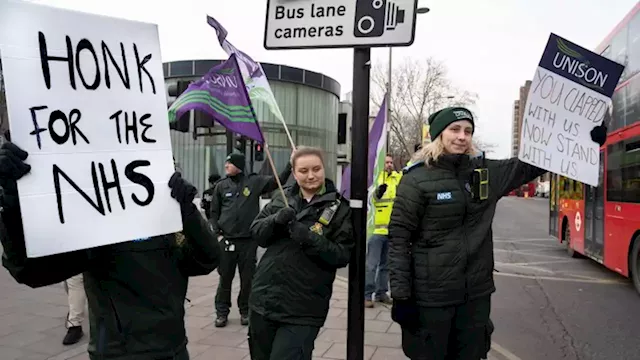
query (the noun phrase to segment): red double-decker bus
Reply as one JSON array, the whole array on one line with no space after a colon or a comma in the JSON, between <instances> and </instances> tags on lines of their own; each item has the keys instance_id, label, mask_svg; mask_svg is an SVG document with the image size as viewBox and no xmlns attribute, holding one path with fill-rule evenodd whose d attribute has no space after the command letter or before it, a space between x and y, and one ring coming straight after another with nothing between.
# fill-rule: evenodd
<instances>
[{"instance_id":1,"label":"red double-decker bus","mask_svg":"<svg viewBox=\"0 0 640 360\"><path fill-rule=\"evenodd\" d=\"M598 53L625 66L624 72L612 98L612 119L608 126L609 131L605 145L600 149L600 182L597 188L556 175L552 175L550 189L550 212L549 233L567 246L568 254L574 257L586 256L631 279L636 289L640 294L640 1L625 17L597 49Z\"/></svg>"}]
</instances>

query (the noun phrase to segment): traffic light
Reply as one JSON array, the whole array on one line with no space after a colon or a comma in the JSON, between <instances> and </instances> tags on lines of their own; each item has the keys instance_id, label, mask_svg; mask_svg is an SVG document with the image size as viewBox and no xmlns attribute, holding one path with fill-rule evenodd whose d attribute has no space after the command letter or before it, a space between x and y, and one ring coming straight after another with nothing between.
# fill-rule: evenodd
<instances>
[{"instance_id":1,"label":"traffic light","mask_svg":"<svg viewBox=\"0 0 640 360\"><path fill-rule=\"evenodd\" d=\"M234 148L244 154L246 153L246 143L247 139L244 136L238 135L234 137L236 138L235 139Z\"/></svg>"},{"instance_id":2,"label":"traffic light","mask_svg":"<svg viewBox=\"0 0 640 360\"><path fill-rule=\"evenodd\" d=\"M257 143L254 146L254 160L257 161L264 161L264 151L263 144Z\"/></svg>"}]
</instances>

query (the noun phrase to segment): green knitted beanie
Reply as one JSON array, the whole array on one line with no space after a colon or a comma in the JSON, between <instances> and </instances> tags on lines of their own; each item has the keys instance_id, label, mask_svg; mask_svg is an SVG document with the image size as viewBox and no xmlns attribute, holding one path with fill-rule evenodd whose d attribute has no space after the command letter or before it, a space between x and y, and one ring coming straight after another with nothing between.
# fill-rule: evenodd
<instances>
[{"instance_id":1,"label":"green knitted beanie","mask_svg":"<svg viewBox=\"0 0 640 360\"><path fill-rule=\"evenodd\" d=\"M430 136L432 141L436 139L451 123L461 120L467 120L471 122L473 128L475 128L474 123L473 115L468 109L461 107L449 107L440 110L430 115L428 119Z\"/></svg>"}]
</instances>

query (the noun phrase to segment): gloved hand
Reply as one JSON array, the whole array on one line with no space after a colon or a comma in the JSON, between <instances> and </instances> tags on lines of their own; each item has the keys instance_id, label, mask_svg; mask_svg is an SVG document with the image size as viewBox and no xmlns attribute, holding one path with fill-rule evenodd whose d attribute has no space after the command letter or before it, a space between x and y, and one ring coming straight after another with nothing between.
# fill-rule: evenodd
<instances>
[{"instance_id":1,"label":"gloved hand","mask_svg":"<svg viewBox=\"0 0 640 360\"><path fill-rule=\"evenodd\" d=\"M197 193L197 189L191 184L188 181L184 180L179 172L174 172L169 181L168 185L171 189L171 196L179 202L180 206L182 217L191 215L196 209L195 204L192 203Z\"/></svg>"},{"instance_id":2,"label":"gloved hand","mask_svg":"<svg viewBox=\"0 0 640 360\"><path fill-rule=\"evenodd\" d=\"M0 206L5 207L17 207L19 204L17 186L17 181L31 170L31 166L23 162L28 157L28 153L21 149L13 143L7 142L0 147Z\"/></svg>"},{"instance_id":3,"label":"gloved hand","mask_svg":"<svg viewBox=\"0 0 640 360\"><path fill-rule=\"evenodd\" d=\"M289 207L284 207L277 212L274 220L276 224L281 225L288 225L291 221L295 220L296 212L293 208Z\"/></svg>"},{"instance_id":4,"label":"gloved hand","mask_svg":"<svg viewBox=\"0 0 640 360\"><path fill-rule=\"evenodd\" d=\"M383 196L387 189L388 184L382 184L377 188L376 192L376 196L377 198L381 198Z\"/></svg>"},{"instance_id":5,"label":"gloved hand","mask_svg":"<svg viewBox=\"0 0 640 360\"><path fill-rule=\"evenodd\" d=\"M289 232L292 239L302 244L308 242L310 238L311 232L307 226L299 222L295 221L290 223L289 228Z\"/></svg>"},{"instance_id":6,"label":"gloved hand","mask_svg":"<svg viewBox=\"0 0 640 360\"><path fill-rule=\"evenodd\" d=\"M418 307L414 300L395 300L394 298L391 313L391 317L393 321L398 323L401 327L413 332L418 329L419 325L419 314Z\"/></svg>"},{"instance_id":7,"label":"gloved hand","mask_svg":"<svg viewBox=\"0 0 640 360\"><path fill-rule=\"evenodd\" d=\"M607 125L606 127L604 120L601 125L596 126L592 129L590 133L592 141L593 141L599 144L599 146L603 146L606 141L607 129Z\"/></svg>"}]
</instances>

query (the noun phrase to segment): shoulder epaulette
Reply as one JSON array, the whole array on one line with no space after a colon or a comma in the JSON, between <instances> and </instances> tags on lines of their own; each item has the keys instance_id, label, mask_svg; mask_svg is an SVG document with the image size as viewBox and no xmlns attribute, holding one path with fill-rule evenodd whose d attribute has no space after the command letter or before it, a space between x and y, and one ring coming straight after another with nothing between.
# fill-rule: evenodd
<instances>
[{"instance_id":1,"label":"shoulder epaulette","mask_svg":"<svg viewBox=\"0 0 640 360\"><path fill-rule=\"evenodd\" d=\"M407 166L403 168L402 173L405 174L418 167L422 165L424 165L424 161L416 161L418 162L411 163L407 165Z\"/></svg>"}]
</instances>

